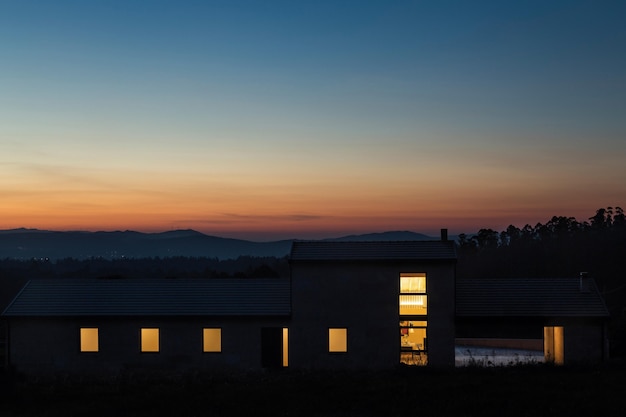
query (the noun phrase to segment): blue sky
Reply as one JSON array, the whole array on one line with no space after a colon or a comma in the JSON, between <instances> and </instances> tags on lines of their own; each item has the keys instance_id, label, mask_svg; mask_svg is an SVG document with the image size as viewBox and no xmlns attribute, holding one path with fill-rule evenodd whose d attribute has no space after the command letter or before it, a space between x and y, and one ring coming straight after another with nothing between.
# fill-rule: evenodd
<instances>
[{"instance_id":1,"label":"blue sky","mask_svg":"<svg viewBox=\"0 0 626 417\"><path fill-rule=\"evenodd\" d=\"M619 1L161 1L2 1L0 9L0 190L6 203L0 210L5 227L104 230L118 229L161 230L192 228L213 234L260 239L322 236L396 229L431 232L446 226L456 233L545 221L553 215L575 216L583 221L601 207L624 204L623 163L626 157L626 4Z\"/></svg>"}]
</instances>

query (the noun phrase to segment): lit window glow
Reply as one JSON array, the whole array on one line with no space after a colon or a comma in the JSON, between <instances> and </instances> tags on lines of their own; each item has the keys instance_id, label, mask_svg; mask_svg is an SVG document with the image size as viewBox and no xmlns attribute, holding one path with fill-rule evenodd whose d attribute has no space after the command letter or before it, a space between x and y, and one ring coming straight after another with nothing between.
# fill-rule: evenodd
<instances>
[{"instance_id":1,"label":"lit window glow","mask_svg":"<svg viewBox=\"0 0 626 417\"><path fill-rule=\"evenodd\" d=\"M426 273L401 273L400 278L400 293L426 293Z\"/></svg>"},{"instance_id":2,"label":"lit window glow","mask_svg":"<svg viewBox=\"0 0 626 417\"><path fill-rule=\"evenodd\" d=\"M99 347L98 328L80 328L80 352L99 352Z\"/></svg>"},{"instance_id":3,"label":"lit window glow","mask_svg":"<svg viewBox=\"0 0 626 417\"><path fill-rule=\"evenodd\" d=\"M399 297L399 315L427 315L426 275L425 273L400 273L400 291L401 295Z\"/></svg>"},{"instance_id":4,"label":"lit window glow","mask_svg":"<svg viewBox=\"0 0 626 417\"><path fill-rule=\"evenodd\" d=\"M221 328L203 328L203 352L221 352Z\"/></svg>"},{"instance_id":5,"label":"lit window glow","mask_svg":"<svg viewBox=\"0 0 626 417\"><path fill-rule=\"evenodd\" d=\"M288 328L283 328L283 367L288 367Z\"/></svg>"},{"instance_id":6,"label":"lit window glow","mask_svg":"<svg viewBox=\"0 0 626 417\"><path fill-rule=\"evenodd\" d=\"M347 328L329 328L329 352L347 352Z\"/></svg>"},{"instance_id":7,"label":"lit window glow","mask_svg":"<svg viewBox=\"0 0 626 417\"><path fill-rule=\"evenodd\" d=\"M141 328L141 352L159 352L159 328Z\"/></svg>"},{"instance_id":8,"label":"lit window glow","mask_svg":"<svg viewBox=\"0 0 626 417\"><path fill-rule=\"evenodd\" d=\"M562 326L549 326L544 328L544 353L545 361L549 363L553 363L556 365L564 365L564 335Z\"/></svg>"}]
</instances>

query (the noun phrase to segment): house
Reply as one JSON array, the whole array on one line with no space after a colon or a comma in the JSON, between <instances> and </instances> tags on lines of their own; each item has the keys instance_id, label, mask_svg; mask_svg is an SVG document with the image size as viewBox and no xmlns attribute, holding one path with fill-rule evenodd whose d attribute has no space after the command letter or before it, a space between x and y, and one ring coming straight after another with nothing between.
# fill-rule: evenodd
<instances>
[{"instance_id":1,"label":"house","mask_svg":"<svg viewBox=\"0 0 626 417\"><path fill-rule=\"evenodd\" d=\"M390 242L305 241L294 242L290 256L291 277L263 279L97 279L33 280L27 283L1 315L8 326L8 362L20 373L60 372L116 373L136 369L177 371L248 370L265 368L320 369L396 369L400 364L447 368L455 365L455 340L460 328L466 340L476 340L476 335L492 337L512 325L521 331L530 325L545 332L547 354L561 362L583 358L605 358L607 310L590 278L575 294L568 280L559 281L555 292L545 282L533 281L526 288L520 281L456 281L456 245L442 233L442 240Z\"/></svg>"},{"instance_id":2,"label":"house","mask_svg":"<svg viewBox=\"0 0 626 417\"><path fill-rule=\"evenodd\" d=\"M221 369L236 366L243 369L260 367L265 348L259 334L266 328L282 328L288 325L290 312L289 279L205 279L201 280L99 279L43 279L29 281L3 314L9 324L9 361L18 371L27 373L68 372L115 373L130 369L167 369L181 371L195 369Z\"/></svg>"},{"instance_id":3,"label":"house","mask_svg":"<svg viewBox=\"0 0 626 417\"><path fill-rule=\"evenodd\" d=\"M497 347L515 347L521 335L527 335L528 339L539 341L543 340L544 360L560 364L575 362L597 362L608 358L608 323L609 313L602 297L594 281L583 273L577 278L531 278L469 279L457 280L456 301L456 319L457 343L467 343Z\"/></svg>"}]
</instances>

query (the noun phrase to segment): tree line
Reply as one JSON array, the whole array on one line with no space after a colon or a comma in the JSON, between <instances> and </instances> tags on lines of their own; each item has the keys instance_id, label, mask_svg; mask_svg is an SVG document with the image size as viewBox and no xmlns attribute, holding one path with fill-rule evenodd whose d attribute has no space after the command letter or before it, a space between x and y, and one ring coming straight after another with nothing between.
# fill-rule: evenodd
<instances>
[{"instance_id":1,"label":"tree line","mask_svg":"<svg viewBox=\"0 0 626 417\"><path fill-rule=\"evenodd\" d=\"M494 276L507 277L573 276L583 271L591 273L596 276L617 276L624 270L622 260L626 252L626 215L621 207L598 208L595 215L580 223L574 217L554 216L546 224L538 223L534 226L528 224L521 228L511 225L501 232L490 229L481 229L474 235L460 234L458 241L459 263L459 275L465 277L479 276L484 277Z\"/></svg>"},{"instance_id":2,"label":"tree line","mask_svg":"<svg viewBox=\"0 0 626 417\"><path fill-rule=\"evenodd\" d=\"M235 259L222 259L207 257L191 257L178 256L174 257L118 258L113 259L98 257L84 259L66 258L53 261L46 259L19 260L7 258L0 261L0 278L140 278L181 278L185 279L206 278L268 278L288 276L288 263L287 258L242 256Z\"/></svg>"},{"instance_id":3,"label":"tree line","mask_svg":"<svg viewBox=\"0 0 626 417\"><path fill-rule=\"evenodd\" d=\"M626 216L622 207L607 207L598 209L594 215L581 222L572 217L554 216L546 224L526 225L521 228L511 225L501 232L490 229L481 229L474 235L460 234L458 241L458 255L457 274L458 278L497 277L501 278L516 277L577 277L580 272L585 272L595 280L611 314L610 329L611 355L626 355Z\"/></svg>"}]
</instances>

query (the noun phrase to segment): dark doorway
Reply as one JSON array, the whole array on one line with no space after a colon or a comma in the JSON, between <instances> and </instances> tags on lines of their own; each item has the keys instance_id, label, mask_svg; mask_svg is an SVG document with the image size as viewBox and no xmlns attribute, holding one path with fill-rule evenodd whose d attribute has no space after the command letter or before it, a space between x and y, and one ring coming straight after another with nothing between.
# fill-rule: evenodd
<instances>
[{"instance_id":1,"label":"dark doorway","mask_svg":"<svg viewBox=\"0 0 626 417\"><path fill-rule=\"evenodd\" d=\"M266 368L283 368L283 328L279 327L269 327L267 328L262 328L261 336L262 340L262 366Z\"/></svg>"}]
</instances>

